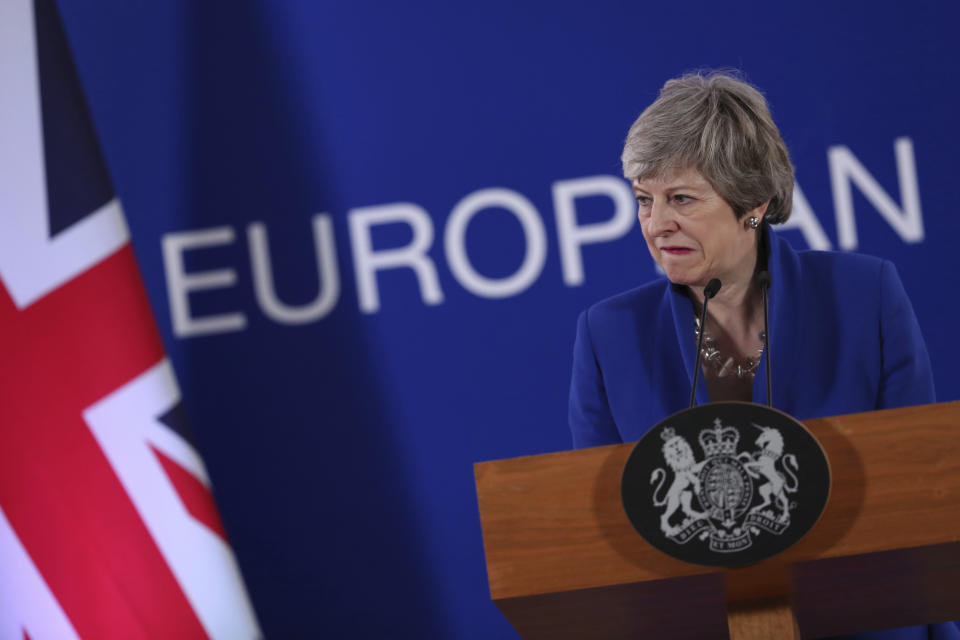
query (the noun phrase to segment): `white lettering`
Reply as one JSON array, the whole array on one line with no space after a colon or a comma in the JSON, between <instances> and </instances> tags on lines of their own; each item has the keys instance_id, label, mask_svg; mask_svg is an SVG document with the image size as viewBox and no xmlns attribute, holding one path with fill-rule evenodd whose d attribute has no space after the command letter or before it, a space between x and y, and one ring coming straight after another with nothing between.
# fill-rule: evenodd
<instances>
[{"instance_id":1,"label":"white lettering","mask_svg":"<svg viewBox=\"0 0 960 640\"><path fill-rule=\"evenodd\" d=\"M186 250L230 244L235 240L233 227L225 226L205 230L165 233L162 238L162 250L167 289L174 332L179 338L242 330L246 327L246 317L240 312L227 313L196 318L191 316L188 295L192 291L229 287L236 284L237 277L234 269L221 269L188 274L185 270L183 255Z\"/></svg>"},{"instance_id":2,"label":"white lettering","mask_svg":"<svg viewBox=\"0 0 960 640\"><path fill-rule=\"evenodd\" d=\"M427 304L441 304L443 300L435 265L426 254L432 243L434 234L432 222L427 212L417 205L408 202L352 209L348 218L360 308L365 314L379 311L380 301L376 278L376 271L404 267L412 269L417 277L423 301ZM409 245L398 248L375 251L372 245L371 226L391 223L407 223L413 231L413 239Z\"/></svg>"},{"instance_id":3,"label":"white lettering","mask_svg":"<svg viewBox=\"0 0 960 640\"><path fill-rule=\"evenodd\" d=\"M854 218L853 201L850 183L854 182L863 194L904 241L910 243L922 242L924 232L913 148L911 138L903 137L895 140L894 145L900 193L902 200L902 210L867 171L846 146L836 146L828 148L828 159L840 247L849 250L859 246Z\"/></svg>"},{"instance_id":4,"label":"white lettering","mask_svg":"<svg viewBox=\"0 0 960 640\"><path fill-rule=\"evenodd\" d=\"M534 204L523 194L507 188L491 187L471 192L455 205L445 223L443 252L451 273L460 286L482 298L501 298L518 295L534 285L545 268L549 242L544 221ZM433 249L435 223L421 205L402 202L350 209L347 218L359 307L363 313L376 313L381 307L379 272L395 269L412 270L422 302L431 306L444 303L437 267L429 252ZM585 283L584 246L614 241L630 234L636 221L634 200L628 182L609 174L554 181L551 188L563 284L571 288ZM912 139L904 136L893 141L901 202L895 202L845 145L828 148L829 167L840 250L857 249L858 242L852 190L854 184L900 237L910 244L924 241L924 229ZM320 212L311 219L319 291L310 302L289 305L279 298L266 223L253 221L247 228L254 297L265 316L283 325L307 324L327 317L340 301L342 283L336 254L345 250L336 246L332 215ZM187 273L184 255L188 250L233 244L234 228L224 227L164 234L162 250L174 334L179 338L243 330L248 320L240 310L197 317L190 312L190 293L234 286L238 275L231 267ZM472 220L488 209L503 209L519 221L525 248L520 264L508 275L491 277L479 272L467 248L467 233ZM814 250L831 250L832 243L799 184L794 185L791 218L779 228L800 231L807 245ZM374 249L374 234L389 233L387 229L373 230L386 225L409 227L412 237L401 246ZM473 259L498 250L485 246L474 248ZM592 216L592 208L599 208L600 215ZM604 201L582 202L590 197Z\"/></svg>"},{"instance_id":5,"label":"white lettering","mask_svg":"<svg viewBox=\"0 0 960 640\"><path fill-rule=\"evenodd\" d=\"M312 225L320 289L316 297L310 304L299 306L290 306L279 300L274 285L266 226L259 222L250 224L248 228L248 240L250 245L254 290L257 301L264 314L279 323L292 325L309 323L325 317L334 307L339 299L340 283L331 217L326 213L313 216Z\"/></svg>"},{"instance_id":6,"label":"white lettering","mask_svg":"<svg viewBox=\"0 0 960 640\"><path fill-rule=\"evenodd\" d=\"M534 205L522 195L512 190L500 188L490 188L477 191L463 198L453 209L446 225L444 241L446 256L452 272L456 278L466 289L479 296L489 298L501 298L518 294L530 286L539 276L545 264L547 249L546 233L541 219ZM469 260L465 245L466 229L471 219L480 211L494 207L506 209L515 216L520 223L526 240L526 251L520 267L510 276L498 279L488 278L477 272Z\"/></svg>"},{"instance_id":7,"label":"white lettering","mask_svg":"<svg viewBox=\"0 0 960 640\"><path fill-rule=\"evenodd\" d=\"M552 187L564 283L568 286L579 286L585 281L581 245L611 241L628 233L636 220L635 202L630 189L623 180L610 176L595 176L555 182ZM579 197L604 195L613 200L615 207L613 216L608 220L598 223L578 225L574 200Z\"/></svg>"}]
</instances>

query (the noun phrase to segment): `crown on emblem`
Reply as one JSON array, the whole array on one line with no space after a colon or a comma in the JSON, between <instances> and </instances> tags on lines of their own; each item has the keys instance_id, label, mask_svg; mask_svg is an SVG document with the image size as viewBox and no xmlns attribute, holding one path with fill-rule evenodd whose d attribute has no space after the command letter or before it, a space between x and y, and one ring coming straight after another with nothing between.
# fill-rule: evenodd
<instances>
[{"instance_id":1,"label":"crown on emblem","mask_svg":"<svg viewBox=\"0 0 960 640\"><path fill-rule=\"evenodd\" d=\"M663 441L666 442L670 440L676 436L675 430L671 427L666 427L661 433L660 435Z\"/></svg>"},{"instance_id":2,"label":"crown on emblem","mask_svg":"<svg viewBox=\"0 0 960 640\"><path fill-rule=\"evenodd\" d=\"M698 439L702 448L708 457L719 455L735 455L740 435L734 427L723 427L719 418L715 418L713 429L701 431Z\"/></svg>"}]
</instances>

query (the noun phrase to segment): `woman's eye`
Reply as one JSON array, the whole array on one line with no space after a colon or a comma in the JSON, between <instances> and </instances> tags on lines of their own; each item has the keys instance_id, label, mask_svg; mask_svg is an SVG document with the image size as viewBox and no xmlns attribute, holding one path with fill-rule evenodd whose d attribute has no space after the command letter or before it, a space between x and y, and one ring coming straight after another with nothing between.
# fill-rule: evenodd
<instances>
[{"instance_id":1,"label":"woman's eye","mask_svg":"<svg viewBox=\"0 0 960 640\"><path fill-rule=\"evenodd\" d=\"M688 202L693 199L687 195L681 194L675 194L673 197L674 202L678 204L683 204Z\"/></svg>"},{"instance_id":2,"label":"woman's eye","mask_svg":"<svg viewBox=\"0 0 960 640\"><path fill-rule=\"evenodd\" d=\"M651 198L647 196L637 195L636 199L639 205L645 207L650 205Z\"/></svg>"}]
</instances>

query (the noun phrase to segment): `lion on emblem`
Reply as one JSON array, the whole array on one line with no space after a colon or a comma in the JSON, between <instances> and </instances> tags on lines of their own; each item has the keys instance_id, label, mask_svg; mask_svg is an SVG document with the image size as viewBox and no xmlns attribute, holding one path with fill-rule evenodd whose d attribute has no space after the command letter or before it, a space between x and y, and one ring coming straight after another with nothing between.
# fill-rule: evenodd
<instances>
[{"instance_id":1,"label":"lion on emblem","mask_svg":"<svg viewBox=\"0 0 960 640\"><path fill-rule=\"evenodd\" d=\"M744 468L753 478L763 477L768 481L759 487L759 493L764 502L750 509L750 513L757 513L772 504L774 499L781 510L780 521L785 522L789 520L789 501L786 494L797 492L799 482L794 472L799 470L796 457L792 454L783 455L784 443L781 433L776 429L752 424L762 432L755 443L761 450L753 455L741 452L740 456L745 459ZM791 476L792 483L788 484L784 475L776 469L776 462L783 456L782 468Z\"/></svg>"},{"instance_id":2,"label":"lion on emblem","mask_svg":"<svg viewBox=\"0 0 960 640\"><path fill-rule=\"evenodd\" d=\"M661 435L664 440L663 451L664 459L674 473L674 479L664 497L657 498L666 478L666 471L662 468L655 469L651 475L650 484L659 483L654 491L654 507L668 507L661 516L661 528L665 535L669 536L678 532L682 528L670 525L670 520L679 508L686 516L693 519L702 519L708 515L692 508L691 503L694 493L700 491L700 481L698 474L705 462L696 462L693 451L688 442L681 436L677 435L672 428L666 428Z\"/></svg>"}]
</instances>

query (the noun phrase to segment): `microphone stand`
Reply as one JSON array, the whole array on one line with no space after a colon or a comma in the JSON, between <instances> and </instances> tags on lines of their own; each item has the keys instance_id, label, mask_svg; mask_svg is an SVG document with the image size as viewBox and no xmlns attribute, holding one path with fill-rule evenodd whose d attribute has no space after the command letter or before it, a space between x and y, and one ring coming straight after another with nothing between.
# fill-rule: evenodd
<instances>
[{"instance_id":1,"label":"microphone stand","mask_svg":"<svg viewBox=\"0 0 960 640\"><path fill-rule=\"evenodd\" d=\"M717 294L721 287L721 281L716 278L712 278L708 283L704 289L704 298L703 307L701 312L700 327L697 344L695 364L693 374L694 374L690 400L690 409L694 406L695 402L696 392L702 355L702 345L704 337L708 301Z\"/></svg>"},{"instance_id":2,"label":"microphone stand","mask_svg":"<svg viewBox=\"0 0 960 640\"><path fill-rule=\"evenodd\" d=\"M767 399L767 405L772 408L772 363L771 354L769 346L769 301L768 292L771 285L771 277L769 271L765 270L758 275L758 280L761 290L764 312L764 348L766 356L766 377Z\"/></svg>"}]
</instances>

